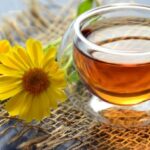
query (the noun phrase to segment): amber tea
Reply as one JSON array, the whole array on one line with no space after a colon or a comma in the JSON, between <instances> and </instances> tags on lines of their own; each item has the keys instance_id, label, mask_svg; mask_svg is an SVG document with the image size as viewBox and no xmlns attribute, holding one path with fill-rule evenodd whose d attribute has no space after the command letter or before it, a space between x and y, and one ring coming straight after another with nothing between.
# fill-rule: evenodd
<instances>
[{"instance_id":1,"label":"amber tea","mask_svg":"<svg viewBox=\"0 0 150 150\"><path fill-rule=\"evenodd\" d=\"M123 56L116 60L108 55L103 55L93 48L88 50L86 54L84 51L86 49L81 43L79 39L74 40L74 58L75 64L81 78L88 88L96 95L102 99L111 103L122 105L130 105L140 103L150 98L150 63L146 62L139 63L139 62L128 60L122 61ZM119 51L131 53L141 53L150 51L150 21L145 19L146 20L135 18L126 18L122 19L118 18L117 19L98 22L92 26L88 26L82 30L82 33L86 39L95 44L104 48L110 49L110 51L114 50L119 52Z\"/></svg>"}]
</instances>

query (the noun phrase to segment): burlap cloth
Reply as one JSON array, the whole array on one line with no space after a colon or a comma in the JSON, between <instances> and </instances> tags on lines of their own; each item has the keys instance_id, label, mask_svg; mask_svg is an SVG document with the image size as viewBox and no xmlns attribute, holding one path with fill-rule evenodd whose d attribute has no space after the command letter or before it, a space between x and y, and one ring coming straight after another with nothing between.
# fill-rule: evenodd
<instances>
[{"instance_id":1,"label":"burlap cloth","mask_svg":"<svg viewBox=\"0 0 150 150\"><path fill-rule=\"evenodd\" d=\"M13 149L19 148L22 149L42 149L69 150L134 150L150 150L150 127L136 128L112 128L112 127L97 123L89 117L76 107L68 100L68 101L61 105L58 109L53 111L50 117L44 120L39 124L34 123L30 124L26 124L19 120L14 118L9 118L7 114L3 109L3 104L1 104L1 109L0 132L0 140L7 140L2 144L6 144L3 148L0 144L0 149L7 149L6 147ZM37 1L32 1L28 2L33 4L28 8L29 9L14 15L11 17L6 17L1 23L0 33L1 38L6 38L14 44L14 39L18 42L23 43L27 38L32 37L41 40L45 44L50 41L59 37L62 36L68 26L73 19L75 12L74 8L77 4L78 1L74 0L65 1L67 2L62 5L56 1L52 1L46 0L46 3L42 3L38 4Z\"/></svg>"}]
</instances>

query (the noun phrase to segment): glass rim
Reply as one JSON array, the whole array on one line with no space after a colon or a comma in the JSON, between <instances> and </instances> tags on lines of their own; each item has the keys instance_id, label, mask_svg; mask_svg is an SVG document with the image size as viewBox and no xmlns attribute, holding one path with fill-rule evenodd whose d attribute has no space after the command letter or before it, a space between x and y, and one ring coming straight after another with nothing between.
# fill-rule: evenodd
<instances>
[{"instance_id":1,"label":"glass rim","mask_svg":"<svg viewBox=\"0 0 150 150\"><path fill-rule=\"evenodd\" d=\"M86 39L81 32L80 27L81 23L86 19L99 13L100 13L111 10L116 10L117 8L121 9L119 8L125 9L130 8L137 9L146 10L150 11L150 6L141 4L133 3L119 3L117 4L112 4L99 7L93 9L84 13L78 17L75 21L74 26L75 33L80 40L85 43L88 47L89 48L100 51L101 52L110 54L114 55L127 56L143 56L150 55L150 51L148 52L133 52L135 53L125 52L126 51L122 52L121 50L116 50L97 45L94 43Z\"/></svg>"}]
</instances>

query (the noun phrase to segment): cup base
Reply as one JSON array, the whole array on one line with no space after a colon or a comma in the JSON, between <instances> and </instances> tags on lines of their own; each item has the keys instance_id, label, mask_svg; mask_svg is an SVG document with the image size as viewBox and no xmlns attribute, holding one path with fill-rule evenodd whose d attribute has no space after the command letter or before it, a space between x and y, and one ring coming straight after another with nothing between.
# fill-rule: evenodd
<instances>
[{"instance_id":1,"label":"cup base","mask_svg":"<svg viewBox=\"0 0 150 150\"><path fill-rule=\"evenodd\" d=\"M109 125L116 127L121 127L125 128L134 127L141 127L145 126L150 125L150 101L147 101L136 105L128 106L119 106L108 103L101 100L97 97L96 96L92 96L87 106L87 107L90 107L85 109L88 109L90 112L90 114L94 115L98 122L102 122Z\"/></svg>"}]
</instances>

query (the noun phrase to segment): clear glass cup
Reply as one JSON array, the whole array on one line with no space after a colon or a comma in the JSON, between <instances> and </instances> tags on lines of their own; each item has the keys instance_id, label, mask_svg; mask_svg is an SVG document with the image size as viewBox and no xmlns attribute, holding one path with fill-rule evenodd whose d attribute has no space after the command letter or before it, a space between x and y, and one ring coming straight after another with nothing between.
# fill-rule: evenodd
<instances>
[{"instance_id":1,"label":"clear glass cup","mask_svg":"<svg viewBox=\"0 0 150 150\"><path fill-rule=\"evenodd\" d=\"M68 59L71 61L69 53L72 55L75 68L79 75L80 81L69 83L67 91L70 99L74 105L85 112L91 117L99 122L101 122L118 127L138 127L145 126L150 124L150 81L150 7L136 4L130 4L119 4L109 5L91 10L78 17L70 26L65 34L59 51L58 58L60 62L64 55L68 55ZM72 68L68 72L69 75L72 69Z\"/></svg>"}]
</instances>

